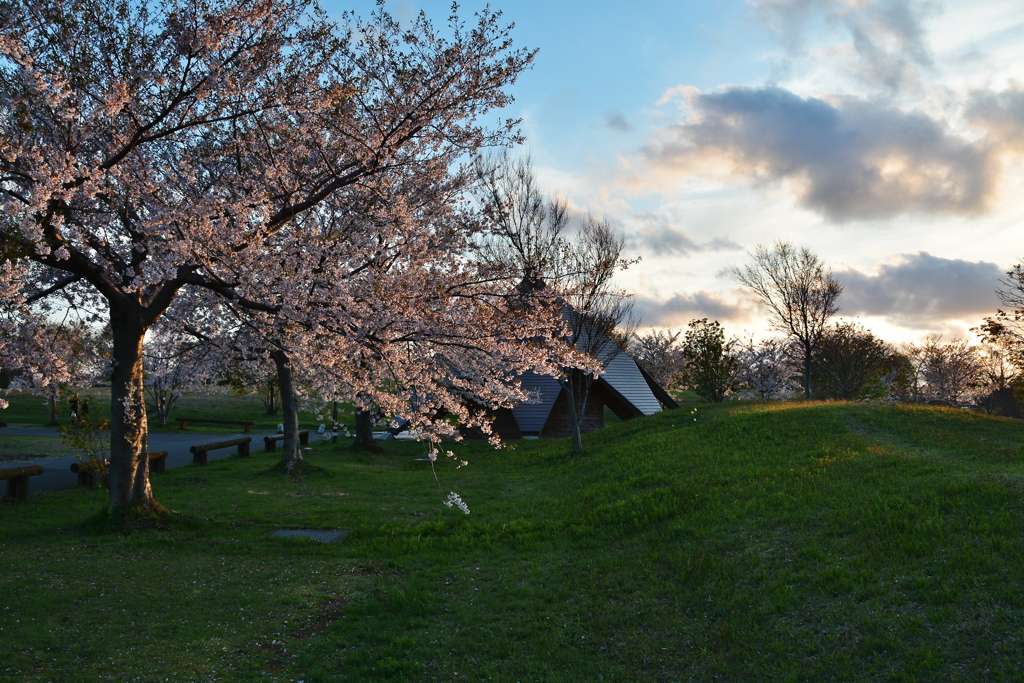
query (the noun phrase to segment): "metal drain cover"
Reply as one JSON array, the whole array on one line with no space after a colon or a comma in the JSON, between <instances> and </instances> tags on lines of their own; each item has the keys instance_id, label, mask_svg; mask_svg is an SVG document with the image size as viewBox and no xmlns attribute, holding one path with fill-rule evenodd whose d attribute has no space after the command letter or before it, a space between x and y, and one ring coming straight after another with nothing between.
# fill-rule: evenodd
<instances>
[{"instance_id":1,"label":"metal drain cover","mask_svg":"<svg viewBox=\"0 0 1024 683\"><path fill-rule=\"evenodd\" d=\"M280 529L270 533L269 536L280 538L307 538L314 541L325 543L329 543L338 540L344 536L347 532L339 530L287 529Z\"/></svg>"}]
</instances>

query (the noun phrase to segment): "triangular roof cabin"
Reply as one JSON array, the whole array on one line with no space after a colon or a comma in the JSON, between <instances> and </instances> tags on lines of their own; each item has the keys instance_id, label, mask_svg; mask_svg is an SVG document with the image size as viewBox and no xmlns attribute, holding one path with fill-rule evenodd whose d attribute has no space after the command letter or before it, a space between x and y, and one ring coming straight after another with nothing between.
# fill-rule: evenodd
<instances>
[{"instance_id":1,"label":"triangular roof cabin","mask_svg":"<svg viewBox=\"0 0 1024 683\"><path fill-rule=\"evenodd\" d=\"M585 433L604 427L604 412L605 406L622 420L658 413L665 409L679 408L677 402L622 349L616 351L605 367L605 372L593 382L588 397L586 409L581 421L581 431ZM534 395L535 401L522 403L510 409L495 411L492 429L505 439L570 436L571 430L568 412L567 395L554 377L532 373L521 376L523 386Z\"/></svg>"}]
</instances>

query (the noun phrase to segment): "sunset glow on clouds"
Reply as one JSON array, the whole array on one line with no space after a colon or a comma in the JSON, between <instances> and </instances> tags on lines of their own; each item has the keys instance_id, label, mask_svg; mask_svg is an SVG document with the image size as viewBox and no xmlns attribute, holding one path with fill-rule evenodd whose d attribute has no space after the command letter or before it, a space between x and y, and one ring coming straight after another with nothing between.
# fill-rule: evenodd
<instances>
[{"instance_id":1,"label":"sunset glow on clouds","mask_svg":"<svg viewBox=\"0 0 1024 683\"><path fill-rule=\"evenodd\" d=\"M994 292L1004 271L1024 256L1024 4L1001 0L923 2L912 0L760 0L711 3L640 0L627 5L596 1L585 5L526 1L498 6L515 25L516 43L540 49L534 66L512 92L541 182L576 206L605 214L624 229L630 251L644 259L620 279L634 294L645 325L680 327L695 316L717 318L736 335L764 334L766 318L728 275L756 245L784 238L818 253L846 284L840 314L858 318L882 336L900 342L930 332L963 333L999 305ZM440 24L449 15L446 2L389 2L390 11L407 17L422 9ZM369 13L371 2L326 8ZM483 3L465 3L469 13Z\"/></svg>"}]
</instances>

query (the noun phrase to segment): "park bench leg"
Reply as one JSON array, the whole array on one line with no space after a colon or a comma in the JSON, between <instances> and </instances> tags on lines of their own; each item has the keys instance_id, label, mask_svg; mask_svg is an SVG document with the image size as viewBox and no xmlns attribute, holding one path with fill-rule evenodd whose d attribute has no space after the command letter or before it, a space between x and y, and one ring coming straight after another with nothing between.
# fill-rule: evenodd
<instances>
[{"instance_id":1,"label":"park bench leg","mask_svg":"<svg viewBox=\"0 0 1024 683\"><path fill-rule=\"evenodd\" d=\"M207 451L198 451L193 454L193 463L199 465L203 465L207 464Z\"/></svg>"},{"instance_id":2,"label":"park bench leg","mask_svg":"<svg viewBox=\"0 0 1024 683\"><path fill-rule=\"evenodd\" d=\"M29 475L22 475L7 480L6 491L6 497L18 501L23 502L28 499L29 489Z\"/></svg>"},{"instance_id":3,"label":"park bench leg","mask_svg":"<svg viewBox=\"0 0 1024 683\"><path fill-rule=\"evenodd\" d=\"M264 436L265 448L265 452L274 452L276 448L276 441L268 438Z\"/></svg>"},{"instance_id":4,"label":"park bench leg","mask_svg":"<svg viewBox=\"0 0 1024 683\"><path fill-rule=\"evenodd\" d=\"M237 451L238 457L250 457L250 444L247 442L238 444Z\"/></svg>"},{"instance_id":5,"label":"park bench leg","mask_svg":"<svg viewBox=\"0 0 1024 683\"><path fill-rule=\"evenodd\" d=\"M161 456L163 457L156 458L151 461L152 465L152 473L162 474L166 472L166 456Z\"/></svg>"}]
</instances>

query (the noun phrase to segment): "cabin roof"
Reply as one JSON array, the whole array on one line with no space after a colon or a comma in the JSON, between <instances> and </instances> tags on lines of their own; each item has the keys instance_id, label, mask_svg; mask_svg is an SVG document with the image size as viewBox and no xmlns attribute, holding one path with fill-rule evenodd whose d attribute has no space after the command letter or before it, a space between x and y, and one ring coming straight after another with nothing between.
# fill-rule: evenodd
<instances>
[{"instance_id":1,"label":"cabin roof","mask_svg":"<svg viewBox=\"0 0 1024 683\"><path fill-rule=\"evenodd\" d=\"M654 414L662 411L663 402L669 408L678 407L674 402L669 403L659 399L658 393L672 400L636 363L625 351L617 350L596 382L608 389L628 408L628 412L636 416ZM557 379L551 376L528 372L521 377L522 386L534 396L534 401L520 403L512 408L513 415L523 434L540 434L549 418L562 389Z\"/></svg>"}]
</instances>

